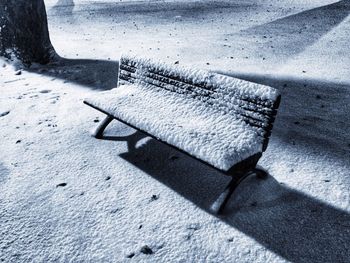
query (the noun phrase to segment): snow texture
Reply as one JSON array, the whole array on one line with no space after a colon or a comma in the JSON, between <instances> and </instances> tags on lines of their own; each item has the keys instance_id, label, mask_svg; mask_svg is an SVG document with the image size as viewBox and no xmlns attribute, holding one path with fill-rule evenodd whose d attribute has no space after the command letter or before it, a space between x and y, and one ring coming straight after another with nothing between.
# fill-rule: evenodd
<instances>
[{"instance_id":1,"label":"snow texture","mask_svg":"<svg viewBox=\"0 0 350 263\"><path fill-rule=\"evenodd\" d=\"M20 76L10 66L0 63L0 113L10 113L0 118L0 262L8 263L47 262L111 262L228 263L349 262L350 254L350 124L350 28L350 1L312 0L273 0L267 1L247 0L225 1L196 1L192 4L136 1L132 10L128 1L103 0L46 0L51 40L59 55L66 58L60 65L47 65L31 72L24 70ZM258 163L270 173L264 181L251 176L242 183L229 201L224 217L216 217L208 212L213 201L229 182L230 178L155 140L144 137L133 129L116 121L108 126L104 141L89 137L89 132L105 115L83 104L82 98L96 95L117 85L118 59L121 53L129 50L173 63L211 70L221 70L234 76L277 88L282 94L282 100L267 149ZM143 254L146 245L154 254Z\"/></svg>"},{"instance_id":2,"label":"snow texture","mask_svg":"<svg viewBox=\"0 0 350 263\"><path fill-rule=\"evenodd\" d=\"M90 104L162 140L210 164L219 169L226 171L239 162L257 153L262 152L262 147L264 140L264 132L262 128L257 128L246 123L239 114L232 112L232 108L240 108L237 97L265 102L267 99L271 106L278 95L277 90L270 87L215 74L202 70L195 70L183 67L172 67L158 61L156 62L149 59L130 57L121 57L121 69L125 64L136 67L135 78L130 78L134 84L122 85L118 88L96 95L85 100ZM198 85L196 90L182 90L178 86L161 82L166 86L160 87L153 81L146 81L145 77L149 71L168 76ZM264 115L256 113L258 105L251 112L257 118L267 119ZM215 92L208 103L209 91ZM122 70L123 75L128 71ZM215 87L215 90L211 89L207 87Z\"/></svg>"}]
</instances>

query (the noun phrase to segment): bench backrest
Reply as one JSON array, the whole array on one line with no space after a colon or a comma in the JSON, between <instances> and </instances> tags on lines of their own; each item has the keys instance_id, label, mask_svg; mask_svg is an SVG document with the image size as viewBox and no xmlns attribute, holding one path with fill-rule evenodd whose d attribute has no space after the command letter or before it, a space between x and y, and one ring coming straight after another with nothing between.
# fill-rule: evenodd
<instances>
[{"instance_id":1,"label":"bench backrest","mask_svg":"<svg viewBox=\"0 0 350 263\"><path fill-rule=\"evenodd\" d=\"M138 84L152 88L163 89L181 94L189 98L200 100L216 110L233 115L246 123L260 135L263 139L262 151L265 151L267 146L280 100L279 92L274 88L207 71L187 68L177 65L171 65L149 59L127 55L123 55L120 60L119 69L119 84L127 83L132 84Z\"/></svg>"}]
</instances>

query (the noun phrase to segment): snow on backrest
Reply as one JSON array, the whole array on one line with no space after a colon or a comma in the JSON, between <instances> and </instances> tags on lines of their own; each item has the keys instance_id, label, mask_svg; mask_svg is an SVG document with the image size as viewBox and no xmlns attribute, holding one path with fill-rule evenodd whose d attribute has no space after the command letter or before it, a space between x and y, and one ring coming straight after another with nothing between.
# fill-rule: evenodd
<instances>
[{"instance_id":1,"label":"snow on backrest","mask_svg":"<svg viewBox=\"0 0 350 263\"><path fill-rule=\"evenodd\" d=\"M197 99L208 104L208 106L226 114L231 114L247 123L262 136L265 138L263 149L265 151L280 100L280 95L278 91L271 87L254 83L247 81L202 70L194 69L177 65L171 65L158 61L146 58L142 58L129 55L123 55L120 60L120 64L119 79L123 82L133 83L146 86L150 88L161 89L181 94L189 98Z\"/></svg>"}]
</instances>

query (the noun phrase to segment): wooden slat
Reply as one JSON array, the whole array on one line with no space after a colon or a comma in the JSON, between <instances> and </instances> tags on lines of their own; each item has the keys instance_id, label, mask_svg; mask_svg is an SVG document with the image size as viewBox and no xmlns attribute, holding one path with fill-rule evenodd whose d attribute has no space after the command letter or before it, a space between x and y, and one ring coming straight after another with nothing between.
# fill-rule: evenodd
<instances>
[{"instance_id":1,"label":"wooden slat","mask_svg":"<svg viewBox=\"0 0 350 263\"><path fill-rule=\"evenodd\" d=\"M128 71L122 70L121 73L126 76L123 77L138 79L141 78L149 78L148 82L150 83L154 81L158 81L167 85L162 86L167 89L175 92L184 94L192 92L196 92L200 94L200 96L205 96L213 98L218 98L220 97L227 102L227 98L225 98L224 94L217 92L202 90L198 87L192 86L185 83L169 82L167 78L160 77L154 74L151 74L147 72L143 72L142 75ZM260 106L250 102L240 100L234 97L230 97L229 102L232 102L237 105L246 110L266 115L270 115L274 111L270 108ZM174 86L174 89L169 89L169 85Z\"/></svg>"},{"instance_id":2,"label":"wooden slat","mask_svg":"<svg viewBox=\"0 0 350 263\"><path fill-rule=\"evenodd\" d=\"M198 90L198 89L203 90L201 86L196 86L186 83L177 81L161 75L145 71L141 73L143 74L142 75L152 78L168 84L173 85L182 89L191 91ZM246 110L256 111L260 113L270 115L272 110L271 108L242 99L238 97L231 97L231 100L235 100L235 104L237 104L241 107L242 107ZM136 73L136 69L125 68L121 65L121 71L128 72L137 79L141 75ZM225 95L220 92L209 90L204 89L203 94L206 95L214 94L219 95L219 93L222 97Z\"/></svg>"},{"instance_id":3,"label":"wooden slat","mask_svg":"<svg viewBox=\"0 0 350 263\"><path fill-rule=\"evenodd\" d=\"M139 82L141 81L146 84L151 85L174 92L184 95L189 95L193 98L201 99L201 101L215 105L228 114L232 111L243 116L247 118L251 118L255 123L260 122L260 126L265 126L268 120L270 113L269 115L264 112L253 110L254 105L245 104L238 100L234 100L231 98L229 102L229 106L223 105L221 102L226 100L223 98L221 98L214 93L212 94L204 94L192 93L196 91L194 90L188 91L180 88L178 89L172 85L168 84L164 82L153 79L146 76L139 76L129 72L121 71L121 77L129 80L134 79L134 81L139 78Z\"/></svg>"},{"instance_id":4,"label":"wooden slat","mask_svg":"<svg viewBox=\"0 0 350 263\"><path fill-rule=\"evenodd\" d=\"M145 71L171 79L176 81L181 82L201 88L207 90L214 91L218 89L218 87L209 83L209 82L205 80L201 81L198 80L194 81L193 79L182 76L174 72L165 71L164 69L158 68L148 63L146 67L142 67ZM246 96L242 96L239 94L233 94L238 98L242 100L251 102L257 105L266 106L264 107L272 108L273 102L269 100L264 100L250 97ZM137 62L127 63L131 61L126 61L126 65L123 59L119 68L135 73L137 69Z\"/></svg>"}]
</instances>

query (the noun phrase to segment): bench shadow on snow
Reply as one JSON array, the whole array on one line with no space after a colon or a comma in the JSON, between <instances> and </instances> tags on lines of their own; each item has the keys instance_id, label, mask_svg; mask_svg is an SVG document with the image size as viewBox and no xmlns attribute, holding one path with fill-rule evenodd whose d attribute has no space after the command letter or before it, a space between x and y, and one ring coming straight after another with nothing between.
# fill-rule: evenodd
<instances>
[{"instance_id":1,"label":"bench shadow on snow","mask_svg":"<svg viewBox=\"0 0 350 263\"><path fill-rule=\"evenodd\" d=\"M262 180L252 176L242 183L232 197L224 215L221 220L256 240L268 249L293 262L345 262L349 257L350 234L349 229L350 215L345 212L295 190L289 188L279 183L270 175L268 179ZM149 140L140 147L135 147L136 143L146 137L142 132L137 132L125 137L105 136L106 140L127 141L129 148L128 152L121 154L121 157L170 188L204 210L208 212L210 206L216 197L228 182L229 178L213 169L153 139Z\"/></svg>"},{"instance_id":2,"label":"bench shadow on snow","mask_svg":"<svg viewBox=\"0 0 350 263\"><path fill-rule=\"evenodd\" d=\"M221 219L235 228L250 236L270 250L292 262L346 262L350 257L350 251L348 247L350 243L350 236L349 229L350 215L342 210L325 203L305 194L289 188L278 182L271 175L265 180L258 179L252 176L242 183L231 199L225 214ZM349 158L348 154L350 145L344 144L350 132L349 122L350 114L348 107L349 95L349 86L313 80L281 78L251 75L230 75L273 86L281 90L282 94L282 102L273 133L273 137L277 138L285 144L289 144L306 149L306 153L316 151L324 151L345 162ZM209 212L209 207L228 182L229 178L215 170L153 139L145 140L146 136L139 131L127 136L105 136L104 139L118 141L127 141L129 151L120 155L124 159L186 198L204 210ZM113 127L106 133L113 134Z\"/></svg>"},{"instance_id":3,"label":"bench shadow on snow","mask_svg":"<svg viewBox=\"0 0 350 263\"><path fill-rule=\"evenodd\" d=\"M51 64L45 65L35 65L31 66L28 70L30 72L37 73L53 77L55 79L61 79L66 82L70 82L97 90L108 90L113 88L117 86L118 78L119 61L105 60L83 59L75 59L59 58L58 61Z\"/></svg>"},{"instance_id":4,"label":"bench shadow on snow","mask_svg":"<svg viewBox=\"0 0 350 263\"><path fill-rule=\"evenodd\" d=\"M232 197L224 215L220 219L253 238L268 249L293 262L345 262L349 257L350 234L349 229L350 215L343 211L309 196L289 188L279 183L270 175L267 179L262 180L252 176L242 183ZM146 137L142 132L136 132L126 137L107 136L103 139L119 141L127 141L129 151L120 155L121 157L170 188L204 210L208 212L210 206L216 197L228 182L229 178L215 170L153 139L147 141L139 147L135 146L138 142Z\"/></svg>"}]
</instances>

